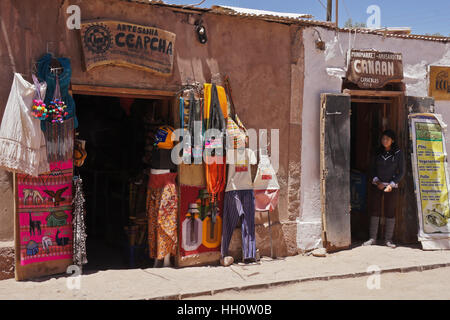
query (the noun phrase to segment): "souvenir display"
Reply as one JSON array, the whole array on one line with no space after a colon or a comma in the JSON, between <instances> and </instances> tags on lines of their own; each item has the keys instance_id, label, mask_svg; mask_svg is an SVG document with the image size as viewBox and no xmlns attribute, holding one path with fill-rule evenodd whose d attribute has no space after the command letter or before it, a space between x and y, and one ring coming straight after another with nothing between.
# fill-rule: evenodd
<instances>
[{"instance_id":1,"label":"souvenir display","mask_svg":"<svg viewBox=\"0 0 450 320\"><path fill-rule=\"evenodd\" d=\"M14 73L13 81L9 96L3 116L0 128L0 167L9 171L36 176L49 171L49 165L47 157L46 143L44 135L40 129L39 124L39 120L33 115L32 108L34 99L46 96L47 83L40 83L33 77L34 85L28 82L18 73Z\"/></svg>"},{"instance_id":2,"label":"souvenir display","mask_svg":"<svg viewBox=\"0 0 450 320\"><path fill-rule=\"evenodd\" d=\"M47 82L47 93L45 97L44 102L48 110L48 117L41 121L41 128L44 132L46 129L45 123L48 121L55 123L61 123L65 120L73 118L74 124L74 129L78 128L78 120L76 114L75 102L73 98L69 93L69 87L71 79L72 71L70 59L64 57L54 58L51 54L47 53L37 62L38 78Z\"/></svg>"}]
</instances>

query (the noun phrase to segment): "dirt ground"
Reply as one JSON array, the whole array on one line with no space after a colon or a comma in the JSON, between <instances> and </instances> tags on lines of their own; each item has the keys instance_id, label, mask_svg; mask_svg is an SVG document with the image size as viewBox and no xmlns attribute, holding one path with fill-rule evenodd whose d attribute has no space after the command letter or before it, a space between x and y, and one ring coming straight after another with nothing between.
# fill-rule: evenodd
<instances>
[{"instance_id":1,"label":"dirt ground","mask_svg":"<svg viewBox=\"0 0 450 320\"><path fill-rule=\"evenodd\" d=\"M370 299L376 300L380 299L395 300L414 300L418 299L433 300L446 300L450 299L450 268L440 268L432 270L419 272L397 273L388 273L380 275L379 289L376 289L377 282L375 278L371 278L365 277L335 280L306 282L292 285L277 287L261 290L249 290L240 292L236 291L220 293L213 296L203 296L190 299L197 300L201 299L210 300L218 299L261 300L269 299L286 300L309 299L315 300L328 299L350 299L363 300ZM368 280L370 285L373 289L368 289L367 284Z\"/></svg>"}]
</instances>

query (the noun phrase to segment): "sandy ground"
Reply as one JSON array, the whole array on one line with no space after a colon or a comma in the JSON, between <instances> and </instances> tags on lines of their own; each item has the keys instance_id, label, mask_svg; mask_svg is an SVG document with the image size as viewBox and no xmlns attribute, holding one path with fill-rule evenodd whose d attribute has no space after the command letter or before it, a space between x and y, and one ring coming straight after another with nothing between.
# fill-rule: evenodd
<instances>
[{"instance_id":1,"label":"sandy ground","mask_svg":"<svg viewBox=\"0 0 450 320\"><path fill-rule=\"evenodd\" d=\"M221 290L241 290L221 293L235 299L246 299L249 292L244 293L241 289L251 286L255 289L262 288L257 299L275 299L368 298L387 298L382 293L388 293L395 298L449 298L450 281L448 276L450 263L450 251L424 251L417 247L400 247L393 249L382 246L357 247L320 257L306 256L300 255L272 261L263 261L255 265L245 265L235 264L229 267L213 266L178 268L153 268L115 269L107 266L99 270L85 270L80 279L80 287L73 289L72 279L65 274L18 282L13 279L0 281L0 299L122 299L180 299L190 297L206 296ZM377 267L381 270L398 273L381 273L381 290L369 291L365 285L370 267ZM296 283L296 281L306 281L292 287L272 287L267 291L269 285L277 284ZM427 266L432 269L443 268L421 273L399 273L403 271L413 271L422 270ZM338 277L353 278L348 280L322 280ZM409 279L404 282L397 282L403 279Z\"/></svg>"},{"instance_id":2,"label":"sandy ground","mask_svg":"<svg viewBox=\"0 0 450 320\"><path fill-rule=\"evenodd\" d=\"M189 298L189 300L212 300L216 299L225 300L229 299L250 300L270 300L274 299L281 300L287 300L310 299L314 300L331 299L354 299L358 300L373 299L401 300L405 299L412 300L420 299L431 300L446 300L450 299L450 268L446 267L427 271L402 273L388 273L380 275L379 288L377 290L377 282L374 276L356 278L308 282L265 289L226 292L217 294L212 296L202 296L194 298ZM374 289L369 289L367 283Z\"/></svg>"}]
</instances>

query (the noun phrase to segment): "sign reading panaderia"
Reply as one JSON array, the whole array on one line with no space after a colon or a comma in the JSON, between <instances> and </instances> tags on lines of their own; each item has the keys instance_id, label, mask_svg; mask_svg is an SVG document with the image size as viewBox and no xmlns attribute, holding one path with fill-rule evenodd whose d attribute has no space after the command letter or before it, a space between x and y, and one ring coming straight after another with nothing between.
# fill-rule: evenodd
<instances>
[{"instance_id":1,"label":"sign reading panaderia","mask_svg":"<svg viewBox=\"0 0 450 320\"><path fill-rule=\"evenodd\" d=\"M84 56L86 71L101 65L117 65L141 69L154 72L163 75L167 75L172 74L174 49L176 34L158 28L139 25L119 21L101 20L81 22L81 39Z\"/></svg>"},{"instance_id":2,"label":"sign reading panaderia","mask_svg":"<svg viewBox=\"0 0 450 320\"><path fill-rule=\"evenodd\" d=\"M347 79L352 82L357 84L361 88L381 88L391 81L401 81L403 77L402 53L379 52L368 50L351 50L349 64L347 70Z\"/></svg>"},{"instance_id":3,"label":"sign reading panaderia","mask_svg":"<svg viewBox=\"0 0 450 320\"><path fill-rule=\"evenodd\" d=\"M430 80L429 95L436 100L450 100L450 67L436 66L430 66Z\"/></svg>"}]
</instances>

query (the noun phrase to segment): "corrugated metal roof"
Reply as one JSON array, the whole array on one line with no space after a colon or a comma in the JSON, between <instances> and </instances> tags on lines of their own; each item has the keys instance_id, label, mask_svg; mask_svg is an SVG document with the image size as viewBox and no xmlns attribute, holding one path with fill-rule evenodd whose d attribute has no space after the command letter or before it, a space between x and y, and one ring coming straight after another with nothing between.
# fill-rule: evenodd
<instances>
[{"instance_id":1,"label":"corrugated metal roof","mask_svg":"<svg viewBox=\"0 0 450 320\"><path fill-rule=\"evenodd\" d=\"M311 15L303 14L281 13L268 11L242 8L222 6L213 6L210 8L202 8L189 5L181 5L167 4L162 1L148 0L119 0L121 1L134 2L166 7L176 10L199 12L207 12L215 14L257 19L273 22L288 24L293 24L312 27L317 26L335 30L336 28L335 24L332 22L313 20L306 17ZM393 33L388 30L382 31L366 29L360 29L338 28L337 30L343 32L357 32L361 34L370 34L388 37L408 39L414 39L430 41L434 41L446 43L450 42L450 37L443 37L423 35L407 34L399 34Z\"/></svg>"},{"instance_id":2,"label":"corrugated metal roof","mask_svg":"<svg viewBox=\"0 0 450 320\"><path fill-rule=\"evenodd\" d=\"M313 16L309 14L288 13L269 11L256 9L244 8L229 6L213 6L212 9L218 8L222 8L226 10L231 10L231 12L235 12L241 14L249 16L267 16L283 18L298 19L302 18L303 19L307 18L305 19L313 18Z\"/></svg>"}]
</instances>

